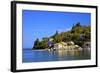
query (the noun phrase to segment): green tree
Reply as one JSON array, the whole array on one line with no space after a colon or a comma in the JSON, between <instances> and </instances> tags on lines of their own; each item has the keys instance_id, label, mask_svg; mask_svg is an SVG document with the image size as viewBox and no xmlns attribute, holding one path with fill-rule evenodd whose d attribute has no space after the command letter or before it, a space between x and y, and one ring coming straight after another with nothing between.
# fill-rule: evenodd
<instances>
[{"instance_id":1,"label":"green tree","mask_svg":"<svg viewBox=\"0 0 100 73\"><path fill-rule=\"evenodd\" d=\"M59 34L57 30L54 35L50 37L53 38L54 38Z\"/></svg>"},{"instance_id":2,"label":"green tree","mask_svg":"<svg viewBox=\"0 0 100 73\"><path fill-rule=\"evenodd\" d=\"M81 25L79 21L76 25L76 27L81 27Z\"/></svg>"},{"instance_id":3,"label":"green tree","mask_svg":"<svg viewBox=\"0 0 100 73\"><path fill-rule=\"evenodd\" d=\"M35 49L39 48L40 43L38 38L37 38L34 43L33 49Z\"/></svg>"},{"instance_id":4,"label":"green tree","mask_svg":"<svg viewBox=\"0 0 100 73\"><path fill-rule=\"evenodd\" d=\"M38 49L44 49L48 48L47 42L50 41L51 38L53 40L51 42L53 43L66 42L72 41L76 44L80 46L84 45L85 42L90 42L91 40L91 29L90 25L88 26L81 26L81 24L79 22L75 25L73 25L71 30L64 32L58 33L58 31L55 32L55 34L49 37L43 37L41 41L40 42L38 38L35 40L33 48Z\"/></svg>"}]
</instances>

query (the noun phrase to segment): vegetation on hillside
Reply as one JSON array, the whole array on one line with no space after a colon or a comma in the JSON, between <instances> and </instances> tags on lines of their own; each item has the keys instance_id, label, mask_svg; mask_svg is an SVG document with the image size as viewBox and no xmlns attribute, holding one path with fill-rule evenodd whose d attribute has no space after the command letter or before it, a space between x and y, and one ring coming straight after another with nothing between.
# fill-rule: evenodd
<instances>
[{"instance_id":1,"label":"vegetation on hillside","mask_svg":"<svg viewBox=\"0 0 100 73\"><path fill-rule=\"evenodd\" d=\"M44 49L49 48L48 43L50 40L53 44L61 42L67 42L72 41L76 44L80 46L84 45L85 42L90 42L91 37L90 39L91 35L91 29L90 25L86 26L82 26L79 22L77 24L73 25L71 30L64 32L59 33L57 30L54 34L55 35L53 35L49 37L43 37L41 41L37 38L34 43L33 48L34 49Z\"/></svg>"}]
</instances>

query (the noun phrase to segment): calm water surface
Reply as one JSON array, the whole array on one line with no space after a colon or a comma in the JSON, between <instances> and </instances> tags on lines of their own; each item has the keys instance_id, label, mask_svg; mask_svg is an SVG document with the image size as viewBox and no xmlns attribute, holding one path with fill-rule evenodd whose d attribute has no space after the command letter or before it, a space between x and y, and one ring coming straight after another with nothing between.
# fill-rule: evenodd
<instances>
[{"instance_id":1,"label":"calm water surface","mask_svg":"<svg viewBox=\"0 0 100 73\"><path fill-rule=\"evenodd\" d=\"M32 50L24 49L22 55L22 61L24 62L28 62L26 63L31 62L41 62L54 61L62 61L67 60L65 61L72 60L81 60L90 59L91 58L90 53L90 51L77 51L79 50L75 51L70 51L64 50L54 51L40 50Z\"/></svg>"}]
</instances>

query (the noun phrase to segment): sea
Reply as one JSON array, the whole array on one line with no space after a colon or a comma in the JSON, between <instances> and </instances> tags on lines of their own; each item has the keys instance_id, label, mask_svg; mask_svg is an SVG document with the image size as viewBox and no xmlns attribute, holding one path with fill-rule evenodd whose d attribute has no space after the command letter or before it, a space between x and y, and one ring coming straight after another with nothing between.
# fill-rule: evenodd
<instances>
[{"instance_id":1,"label":"sea","mask_svg":"<svg viewBox=\"0 0 100 73\"><path fill-rule=\"evenodd\" d=\"M22 51L22 61L23 63L38 62L42 62L57 61L64 61L79 60L86 60L91 59L91 51L87 51L86 49L86 51L72 50L71 51L65 50L57 50L53 51L43 50L36 50L28 49L24 48Z\"/></svg>"}]
</instances>

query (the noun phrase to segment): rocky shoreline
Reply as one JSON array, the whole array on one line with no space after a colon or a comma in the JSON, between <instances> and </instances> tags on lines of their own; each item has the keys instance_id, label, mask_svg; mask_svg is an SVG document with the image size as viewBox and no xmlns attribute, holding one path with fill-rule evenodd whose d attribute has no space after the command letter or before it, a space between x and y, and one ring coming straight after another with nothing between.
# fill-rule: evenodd
<instances>
[{"instance_id":1,"label":"rocky shoreline","mask_svg":"<svg viewBox=\"0 0 100 73\"><path fill-rule=\"evenodd\" d=\"M69 50L67 51L74 50L83 50L80 46L73 44L75 43L71 41L66 43L64 42L62 42L54 44L55 45L48 50Z\"/></svg>"}]
</instances>

